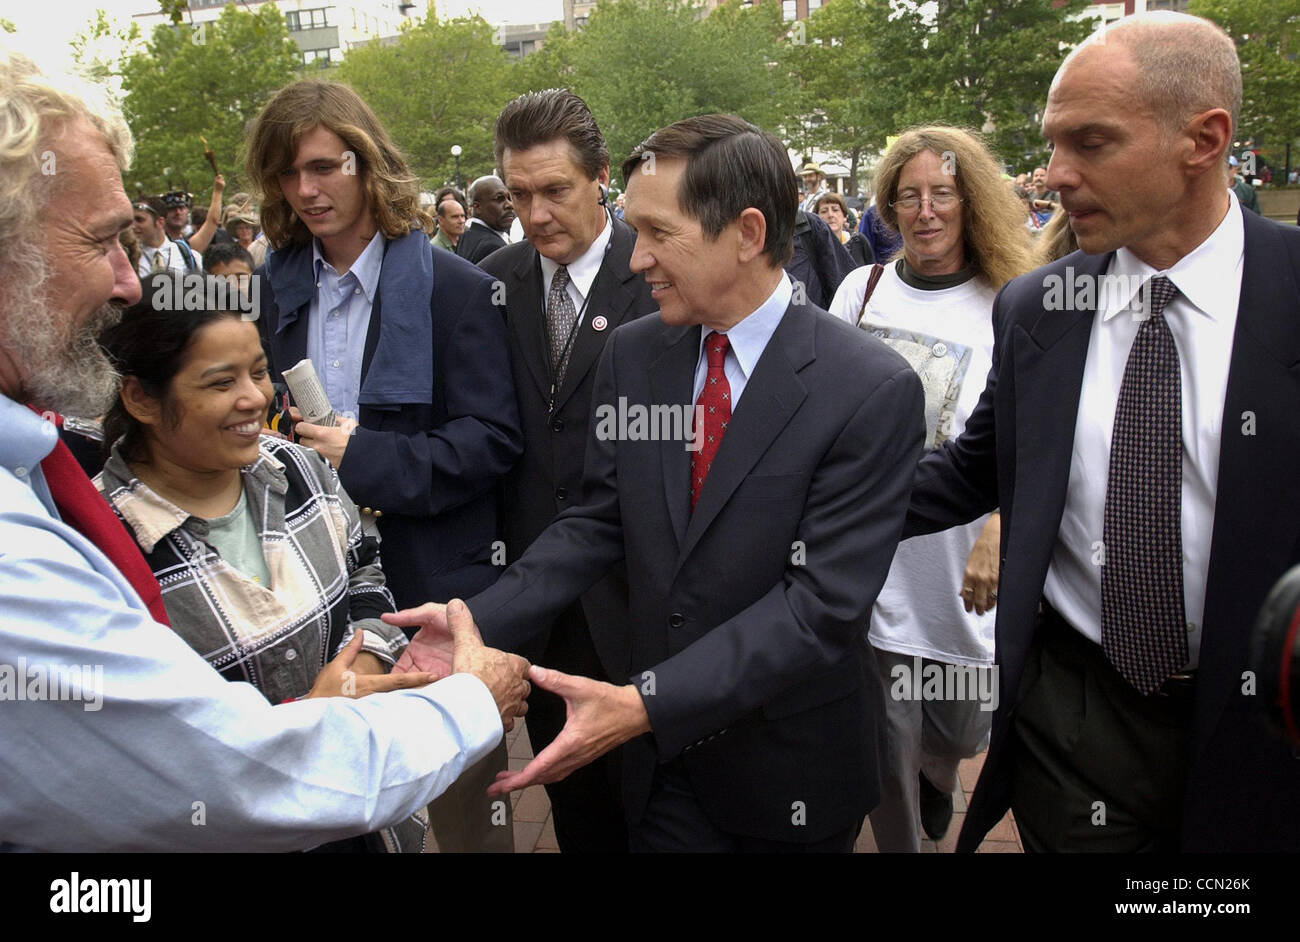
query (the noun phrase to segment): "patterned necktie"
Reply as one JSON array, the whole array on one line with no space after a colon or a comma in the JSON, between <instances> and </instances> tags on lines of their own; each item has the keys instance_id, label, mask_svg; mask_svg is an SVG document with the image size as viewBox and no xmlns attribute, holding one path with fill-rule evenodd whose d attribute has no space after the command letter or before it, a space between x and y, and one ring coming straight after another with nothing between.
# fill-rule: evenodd
<instances>
[{"instance_id":1,"label":"patterned necktie","mask_svg":"<svg viewBox=\"0 0 1300 942\"><path fill-rule=\"evenodd\" d=\"M166 271L168 267L163 259L161 247L154 254L150 267L151 274Z\"/></svg>"},{"instance_id":2,"label":"patterned necktie","mask_svg":"<svg viewBox=\"0 0 1300 942\"><path fill-rule=\"evenodd\" d=\"M696 413L703 416L703 441L700 449L692 453L692 473L691 506L694 510L711 466L731 417L731 390L723 367L730 340L725 334L712 332L706 337L704 347L707 363L705 383L696 403Z\"/></svg>"},{"instance_id":3,"label":"patterned necktie","mask_svg":"<svg viewBox=\"0 0 1300 942\"><path fill-rule=\"evenodd\" d=\"M1113 429L1104 513L1104 560L1101 583L1103 649L1108 659L1134 688L1148 696L1189 660L1184 607L1181 533L1182 450L1180 362L1174 338L1162 313L1178 290L1165 276L1157 276L1145 287L1149 294L1148 313L1133 341L1121 383Z\"/></svg>"},{"instance_id":4,"label":"patterned necktie","mask_svg":"<svg viewBox=\"0 0 1300 942\"><path fill-rule=\"evenodd\" d=\"M547 310L547 322L554 386L557 390L563 379L569 352L566 348L577 317L576 311L567 289L570 279L566 266L560 265L554 275L548 295Z\"/></svg>"}]
</instances>

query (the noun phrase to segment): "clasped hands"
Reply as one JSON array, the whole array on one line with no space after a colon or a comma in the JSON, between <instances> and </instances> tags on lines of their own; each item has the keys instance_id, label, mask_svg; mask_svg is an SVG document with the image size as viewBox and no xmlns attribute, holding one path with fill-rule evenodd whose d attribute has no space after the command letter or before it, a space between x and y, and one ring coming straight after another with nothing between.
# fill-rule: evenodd
<instances>
[{"instance_id":1,"label":"clasped hands","mask_svg":"<svg viewBox=\"0 0 1300 942\"><path fill-rule=\"evenodd\" d=\"M467 669L455 660L456 640L473 636L484 653L512 660L510 665L522 664L533 684L564 698L567 712L566 724L556 739L521 770L500 772L487 794L494 797L533 785L557 782L612 749L641 734L651 731L648 715L639 693L633 685L617 686L532 665L522 658L482 646L477 627L464 603L455 599L447 604L429 603L419 607L381 616L390 625L419 628L394 668L394 673L420 671L442 675ZM488 678L478 675L491 689L506 722L507 710ZM520 701L513 716L525 713L528 705ZM529 694L526 680L521 700ZM506 725L507 731L514 724L512 719Z\"/></svg>"}]
</instances>

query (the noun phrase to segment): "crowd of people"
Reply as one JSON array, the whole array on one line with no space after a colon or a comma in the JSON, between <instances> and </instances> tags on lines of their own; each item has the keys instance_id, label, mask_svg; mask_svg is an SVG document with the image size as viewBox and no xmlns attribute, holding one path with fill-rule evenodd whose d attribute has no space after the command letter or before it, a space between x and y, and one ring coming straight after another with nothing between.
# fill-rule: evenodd
<instances>
[{"instance_id":1,"label":"crowd of people","mask_svg":"<svg viewBox=\"0 0 1300 942\"><path fill-rule=\"evenodd\" d=\"M1027 851L1293 850L1300 845L1300 762L1262 726L1243 674L1253 616L1275 579L1300 560L1295 490L1300 234L1252 212L1227 158L1242 95L1232 39L1195 16L1155 14L1122 19L1065 56L1044 104L1051 162L1015 179L977 131L932 124L901 131L874 167L873 198L857 216L815 163L793 168L783 142L735 115L690 116L657 130L616 165L587 103L561 88L520 95L495 120L494 172L422 202L418 178L370 107L345 85L306 78L277 91L248 129L242 194L216 175L206 210L181 190L129 200L120 183L134 145L104 91L0 52L0 605L0 845L7 849L416 851L511 851L511 792L544 784L562 852L850 852L868 818L878 850L911 852L950 829L960 760L989 750L957 847L972 852L1010 808ZM535 758L512 770L503 733L525 718ZM2 681L36 671L43 694L17 697Z\"/></svg>"}]
</instances>

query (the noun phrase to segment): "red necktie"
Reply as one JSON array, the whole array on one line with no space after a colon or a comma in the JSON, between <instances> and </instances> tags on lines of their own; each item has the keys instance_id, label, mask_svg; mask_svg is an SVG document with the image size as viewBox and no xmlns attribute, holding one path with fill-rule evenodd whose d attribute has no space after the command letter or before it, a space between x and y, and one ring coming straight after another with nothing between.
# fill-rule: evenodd
<instances>
[{"instance_id":1,"label":"red necktie","mask_svg":"<svg viewBox=\"0 0 1300 942\"><path fill-rule=\"evenodd\" d=\"M704 346L707 363L707 371L704 386L696 403L697 415L702 411L704 432L701 448L692 453L692 474L691 507L694 510L711 466L731 417L731 400L730 389L724 368L725 357L729 346L727 335L712 331L706 338Z\"/></svg>"},{"instance_id":2,"label":"red necktie","mask_svg":"<svg viewBox=\"0 0 1300 942\"><path fill-rule=\"evenodd\" d=\"M64 522L76 530L103 552L142 599L155 621L169 626L159 586L138 545L87 476L65 444L60 440L53 450L41 463L41 469L52 498Z\"/></svg>"}]
</instances>

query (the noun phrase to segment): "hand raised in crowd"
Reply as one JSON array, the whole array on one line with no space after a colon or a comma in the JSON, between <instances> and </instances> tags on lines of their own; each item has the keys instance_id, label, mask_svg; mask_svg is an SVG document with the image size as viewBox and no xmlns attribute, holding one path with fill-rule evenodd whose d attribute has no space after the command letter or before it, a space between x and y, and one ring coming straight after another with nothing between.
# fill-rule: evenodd
<instances>
[{"instance_id":1,"label":"hand raised in crowd","mask_svg":"<svg viewBox=\"0 0 1300 942\"><path fill-rule=\"evenodd\" d=\"M985 524L968 557L960 594L966 611L982 615L996 607L999 578L1000 530L1000 514L993 512Z\"/></svg>"},{"instance_id":2,"label":"hand raised in crowd","mask_svg":"<svg viewBox=\"0 0 1300 942\"><path fill-rule=\"evenodd\" d=\"M488 792L489 796L501 795L533 785L559 781L622 743L651 730L648 714L637 689L630 685L618 686L535 666L528 673L537 686L561 696L566 704L566 723L557 738L521 770L500 772Z\"/></svg>"},{"instance_id":3,"label":"hand raised in crowd","mask_svg":"<svg viewBox=\"0 0 1300 942\"><path fill-rule=\"evenodd\" d=\"M513 728L515 718L527 712L526 700L531 688L525 676L530 664L525 659L484 645L468 608L462 600L454 599L444 605L429 603L420 607L382 616L387 623L403 627L421 626L394 668L395 672L421 670L438 673L441 677L451 673L470 673L482 680L492 694L498 706L504 728L508 731Z\"/></svg>"},{"instance_id":4,"label":"hand raised in crowd","mask_svg":"<svg viewBox=\"0 0 1300 942\"><path fill-rule=\"evenodd\" d=\"M358 697L381 692L425 686L439 679L438 674L416 671L388 674L382 661L368 652L362 651L363 632L357 629L348 643L325 667L317 677L311 690L303 699L335 696Z\"/></svg>"}]
</instances>

